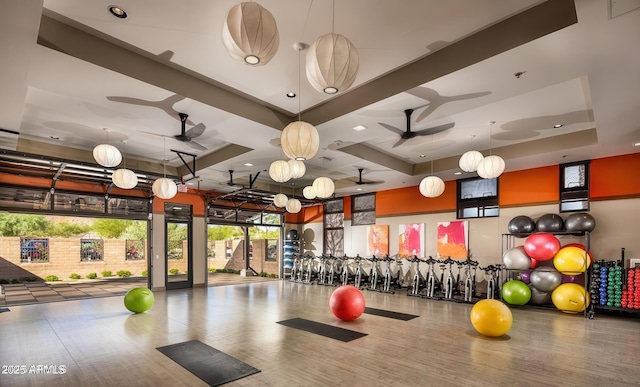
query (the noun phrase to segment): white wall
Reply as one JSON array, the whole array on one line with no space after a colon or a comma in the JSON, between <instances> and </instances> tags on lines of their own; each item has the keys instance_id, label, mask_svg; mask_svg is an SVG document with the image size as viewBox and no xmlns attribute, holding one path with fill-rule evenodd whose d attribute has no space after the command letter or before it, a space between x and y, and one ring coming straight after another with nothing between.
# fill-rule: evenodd
<instances>
[{"instance_id":1,"label":"white wall","mask_svg":"<svg viewBox=\"0 0 640 387\"><path fill-rule=\"evenodd\" d=\"M640 258L640 199L628 199L592 202L589 213L596 219L596 228L591 234L590 247L595 259L619 260L621 248L625 248L625 259ZM495 218L469 219L469 249L473 259L479 262L481 267L502 262L503 239L502 234L508 233L508 222L517 215L526 215L534 219L548 213L559 213L558 204L507 208L500 209L500 216ZM425 223L425 247L426 255L436 257L436 223L456 220L455 212L445 213L376 218L376 225L389 225L389 254L393 255L398 253L399 224L407 223ZM366 255L367 233L367 226L351 226L350 221L344 221L344 243L345 253L349 256ZM323 248L323 224L320 222L303 225L303 236L311 238L302 247L316 255L321 255ZM562 244L575 242L584 243L584 238L572 236L559 236ZM515 246L524 245L524 239L515 239ZM562 213L561 217L565 218L571 213Z\"/></svg>"}]
</instances>

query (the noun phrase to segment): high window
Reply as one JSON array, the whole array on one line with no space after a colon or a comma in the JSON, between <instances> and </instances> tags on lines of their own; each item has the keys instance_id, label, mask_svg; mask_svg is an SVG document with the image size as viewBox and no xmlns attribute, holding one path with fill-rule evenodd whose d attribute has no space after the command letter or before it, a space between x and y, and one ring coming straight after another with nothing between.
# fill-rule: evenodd
<instances>
[{"instance_id":1,"label":"high window","mask_svg":"<svg viewBox=\"0 0 640 387\"><path fill-rule=\"evenodd\" d=\"M579 162L560 164L560 212L585 211L589 211L589 161L581 161Z\"/></svg>"},{"instance_id":2,"label":"high window","mask_svg":"<svg viewBox=\"0 0 640 387\"><path fill-rule=\"evenodd\" d=\"M457 219L489 217L497 217L499 214L498 178L489 179L477 178L457 180Z\"/></svg>"},{"instance_id":3,"label":"high window","mask_svg":"<svg viewBox=\"0 0 640 387\"><path fill-rule=\"evenodd\" d=\"M344 207L343 198L331 200L324 203L324 254L330 254L336 256L340 256L344 255Z\"/></svg>"}]
</instances>

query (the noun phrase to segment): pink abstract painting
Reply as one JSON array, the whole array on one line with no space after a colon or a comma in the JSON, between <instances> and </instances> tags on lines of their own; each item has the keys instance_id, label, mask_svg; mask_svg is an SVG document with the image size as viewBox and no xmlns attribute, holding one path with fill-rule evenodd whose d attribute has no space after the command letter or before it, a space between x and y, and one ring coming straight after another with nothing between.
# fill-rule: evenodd
<instances>
[{"instance_id":1,"label":"pink abstract painting","mask_svg":"<svg viewBox=\"0 0 640 387\"><path fill-rule=\"evenodd\" d=\"M409 224L399 224L399 248L398 253L400 257L411 257L416 256L420 257L424 256L424 223L413 223Z\"/></svg>"},{"instance_id":2,"label":"pink abstract painting","mask_svg":"<svg viewBox=\"0 0 640 387\"><path fill-rule=\"evenodd\" d=\"M437 248L438 256L442 258L462 259L466 259L468 255L468 221L453 221L449 222L438 222L437 229Z\"/></svg>"}]
</instances>

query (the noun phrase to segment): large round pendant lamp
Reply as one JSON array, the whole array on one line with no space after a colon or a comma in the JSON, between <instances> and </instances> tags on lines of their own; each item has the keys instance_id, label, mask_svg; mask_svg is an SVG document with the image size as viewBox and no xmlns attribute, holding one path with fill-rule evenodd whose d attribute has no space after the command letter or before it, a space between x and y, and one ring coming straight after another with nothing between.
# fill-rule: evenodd
<instances>
[{"instance_id":1,"label":"large round pendant lamp","mask_svg":"<svg viewBox=\"0 0 640 387\"><path fill-rule=\"evenodd\" d=\"M269 175L274 181L279 182L286 182L291 178L291 174L288 162L284 160L277 160L272 162L269 169Z\"/></svg>"},{"instance_id":2,"label":"large round pendant lamp","mask_svg":"<svg viewBox=\"0 0 640 387\"><path fill-rule=\"evenodd\" d=\"M329 33L318 38L310 47L307 53L306 60L306 71L307 77L311 85L317 90L329 94L334 94L342 91L346 91L353 83L357 75L359 64L359 56L356 48L347 38L342 35L333 33Z\"/></svg>"},{"instance_id":3,"label":"large round pendant lamp","mask_svg":"<svg viewBox=\"0 0 640 387\"><path fill-rule=\"evenodd\" d=\"M288 200L286 204L286 208L287 212L292 213L296 213L300 212L301 208L302 208L301 203L298 199L293 198Z\"/></svg>"},{"instance_id":4,"label":"large round pendant lamp","mask_svg":"<svg viewBox=\"0 0 640 387\"><path fill-rule=\"evenodd\" d=\"M334 192L335 187L334 183L330 178L326 177L319 177L314 180L312 186L314 191L317 197L322 198L329 198Z\"/></svg>"},{"instance_id":5,"label":"large round pendant lamp","mask_svg":"<svg viewBox=\"0 0 640 387\"><path fill-rule=\"evenodd\" d=\"M222 31L222 36L223 44L232 58L243 61L246 64L254 66L260 66L269 62L275 55L278 49L279 43L279 34L275 19L271 13L256 2L243 2L231 8L225 21Z\"/></svg>"},{"instance_id":6,"label":"large round pendant lamp","mask_svg":"<svg viewBox=\"0 0 640 387\"><path fill-rule=\"evenodd\" d=\"M119 188L124 189L132 189L137 185L138 181L136 174L132 171L126 168L116 169L112 175L112 180L115 185Z\"/></svg>"},{"instance_id":7,"label":"large round pendant lamp","mask_svg":"<svg viewBox=\"0 0 640 387\"><path fill-rule=\"evenodd\" d=\"M459 166L463 171L468 172L475 172L480 162L484 157L481 152L473 150L472 151L468 151L464 153L461 157L459 161Z\"/></svg>"},{"instance_id":8,"label":"large round pendant lamp","mask_svg":"<svg viewBox=\"0 0 640 387\"><path fill-rule=\"evenodd\" d=\"M155 196L161 199L165 199L165 200L173 198L177 193L177 186L173 180L163 177L155 180L152 186L152 190Z\"/></svg>"},{"instance_id":9,"label":"large round pendant lamp","mask_svg":"<svg viewBox=\"0 0 640 387\"><path fill-rule=\"evenodd\" d=\"M303 177L306 171L306 167L304 163L299 160L291 159L286 162L288 163L292 179L297 179Z\"/></svg>"},{"instance_id":10,"label":"large round pendant lamp","mask_svg":"<svg viewBox=\"0 0 640 387\"><path fill-rule=\"evenodd\" d=\"M305 186L303 190L303 196L307 199L311 200L316 198L316 194L312 186Z\"/></svg>"},{"instance_id":11,"label":"large round pendant lamp","mask_svg":"<svg viewBox=\"0 0 640 387\"><path fill-rule=\"evenodd\" d=\"M484 158L482 160L478 165L477 170L478 175L483 178L487 179L499 177L504 171L505 167L505 162L500 156L492 155Z\"/></svg>"},{"instance_id":12,"label":"large round pendant lamp","mask_svg":"<svg viewBox=\"0 0 640 387\"><path fill-rule=\"evenodd\" d=\"M275 195L273 200L274 204L278 207L285 207L289 199L288 198L285 194L280 193Z\"/></svg>"},{"instance_id":13,"label":"large round pendant lamp","mask_svg":"<svg viewBox=\"0 0 640 387\"><path fill-rule=\"evenodd\" d=\"M301 161L311 159L317 153L319 145L319 136L316 128L312 125L306 122L300 120L291 123L286 126L282 132L281 137L281 146L284 153L289 158Z\"/></svg>"},{"instance_id":14,"label":"large round pendant lamp","mask_svg":"<svg viewBox=\"0 0 640 387\"><path fill-rule=\"evenodd\" d=\"M116 147L109 144L100 144L93 149L93 156L97 163L105 167L114 167L120 164L122 160L122 155Z\"/></svg>"},{"instance_id":15,"label":"large round pendant lamp","mask_svg":"<svg viewBox=\"0 0 640 387\"><path fill-rule=\"evenodd\" d=\"M445 190L445 185L442 179L436 176L429 176L422 179L422 180L419 186L419 190L422 195L429 198L439 197Z\"/></svg>"}]
</instances>

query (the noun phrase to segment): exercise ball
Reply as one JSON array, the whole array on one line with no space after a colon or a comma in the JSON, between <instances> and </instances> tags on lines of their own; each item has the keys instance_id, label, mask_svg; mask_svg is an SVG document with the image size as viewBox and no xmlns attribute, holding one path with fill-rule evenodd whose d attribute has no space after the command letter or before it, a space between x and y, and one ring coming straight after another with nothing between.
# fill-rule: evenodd
<instances>
[{"instance_id":1,"label":"exercise ball","mask_svg":"<svg viewBox=\"0 0 640 387\"><path fill-rule=\"evenodd\" d=\"M563 246L564 247L576 247L580 248L585 251L587 250L585 245L578 243L569 243ZM593 264L594 260L591 250L590 252L589 250L588 255L590 260L590 264Z\"/></svg>"},{"instance_id":2,"label":"exercise ball","mask_svg":"<svg viewBox=\"0 0 640 387\"><path fill-rule=\"evenodd\" d=\"M585 251L578 247L568 246L570 247L564 247L560 249L553 259L553 263L555 268L562 273L568 275L578 275L584 272L589 267L590 261Z\"/></svg>"},{"instance_id":3,"label":"exercise ball","mask_svg":"<svg viewBox=\"0 0 640 387\"><path fill-rule=\"evenodd\" d=\"M576 275L572 275L562 274L562 283L583 283L584 281L584 277L582 274Z\"/></svg>"},{"instance_id":4,"label":"exercise ball","mask_svg":"<svg viewBox=\"0 0 640 387\"><path fill-rule=\"evenodd\" d=\"M503 263L507 269L516 270L522 270L529 269L531 265L531 259L526 253L523 246L519 246L508 249L503 255Z\"/></svg>"},{"instance_id":5,"label":"exercise ball","mask_svg":"<svg viewBox=\"0 0 640 387\"><path fill-rule=\"evenodd\" d=\"M549 292L543 292L537 289L532 285L530 285L531 295L530 303L533 304L538 305L547 304L551 302L551 293Z\"/></svg>"},{"instance_id":6,"label":"exercise ball","mask_svg":"<svg viewBox=\"0 0 640 387\"><path fill-rule=\"evenodd\" d=\"M560 243L557 237L549 233L537 232L525 238L524 249L528 256L539 261L546 261L552 259L560 249Z\"/></svg>"},{"instance_id":7,"label":"exercise ball","mask_svg":"<svg viewBox=\"0 0 640 387\"><path fill-rule=\"evenodd\" d=\"M531 291L529 287L523 281L517 280L511 280L503 284L502 291L502 296L503 300L509 304L514 305L524 305L530 301L531 297Z\"/></svg>"},{"instance_id":8,"label":"exercise ball","mask_svg":"<svg viewBox=\"0 0 640 387\"><path fill-rule=\"evenodd\" d=\"M525 215L521 215L513 218L509 221L508 225L508 229L509 233L522 236L530 234L535 232L536 224L533 219Z\"/></svg>"},{"instance_id":9,"label":"exercise ball","mask_svg":"<svg viewBox=\"0 0 640 387\"><path fill-rule=\"evenodd\" d=\"M331 312L338 318L344 321L351 321L357 319L364 312L365 306L365 300L361 291L357 288L351 285L345 285L337 288L331 295L329 305Z\"/></svg>"},{"instance_id":10,"label":"exercise ball","mask_svg":"<svg viewBox=\"0 0 640 387\"><path fill-rule=\"evenodd\" d=\"M536 230L539 232L559 232L563 231L564 227L564 220L557 214L550 213L543 215L537 219L536 224Z\"/></svg>"},{"instance_id":11,"label":"exercise ball","mask_svg":"<svg viewBox=\"0 0 640 387\"><path fill-rule=\"evenodd\" d=\"M559 286L562 282L562 274L555 269L551 267L541 266L532 271L530 275L530 282L533 287L542 292L550 292Z\"/></svg>"},{"instance_id":12,"label":"exercise ball","mask_svg":"<svg viewBox=\"0 0 640 387\"><path fill-rule=\"evenodd\" d=\"M500 337L507 333L511 327L513 318L510 309L503 303L494 299L484 299L477 302L472 308L470 314L470 319L473 326L477 332L483 335L491 337Z\"/></svg>"},{"instance_id":13,"label":"exercise ball","mask_svg":"<svg viewBox=\"0 0 640 387\"><path fill-rule=\"evenodd\" d=\"M526 284L529 284L530 282L530 275L532 271L533 270L522 270L518 275L518 279Z\"/></svg>"},{"instance_id":14,"label":"exercise ball","mask_svg":"<svg viewBox=\"0 0 640 387\"><path fill-rule=\"evenodd\" d=\"M289 240L295 240L299 239L299 234L297 230L293 229L289 230L288 230L286 234L286 239Z\"/></svg>"},{"instance_id":15,"label":"exercise ball","mask_svg":"<svg viewBox=\"0 0 640 387\"><path fill-rule=\"evenodd\" d=\"M552 293L551 298L553 303L556 308L562 311L572 313L584 311L589 302L589 294L582 285L571 283L565 283L557 287Z\"/></svg>"},{"instance_id":16,"label":"exercise ball","mask_svg":"<svg viewBox=\"0 0 640 387\"><path fill-rule=\"evenodd\" d=\"M148 310L153 306L154 302L154 296L153 292L149 289L145 287L137 287L129 290L124 297L124 304L127 309L132 312L137 313L142 313Z\"/></svg>"},{"instance_id":17,"label":"exercise ball","mask_svg":"<svg viewBox=\"0 0 640 387\"><path fill-rule=\"evenodd\" d=\"M565 228L567 232L583 232L587 231L590 232L594 230L596 224L593 216L588 213L582 212L580 213L574 213L568 216L565 221Z\"/></svg>"}]
</instances>

